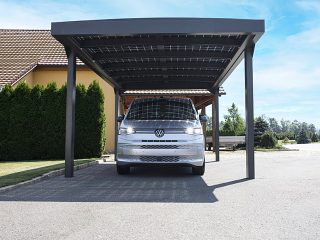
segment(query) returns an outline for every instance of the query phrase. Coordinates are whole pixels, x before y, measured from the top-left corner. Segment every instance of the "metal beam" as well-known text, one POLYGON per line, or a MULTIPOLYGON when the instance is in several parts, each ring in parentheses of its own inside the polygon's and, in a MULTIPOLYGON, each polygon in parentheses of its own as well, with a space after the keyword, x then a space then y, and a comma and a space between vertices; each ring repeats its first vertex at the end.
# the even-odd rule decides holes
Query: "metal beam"
POLYGON ((219 89, 214 89, 213 99, 212 106, 212 136, 213 150, 215 153, 216 160, 217 162, 220 161, 219 146, 220 145, 219 142, 219 89))
POLYGON ((254 49, 254 44, 251 42, 245 50, 245 97, 246 119, 246 174, 247 178, 251 179, 255 179, 255 171, 254 150, 254 121, 253 88, 253 66, 252 61, 254 49))
POLYGON ((246 47, 249 43, 253 41, 254 36, 252 35, 247 35, 247 36, 244 41, 243 45, 239 48, 238 49, 234 55, 233 58, 228 64, 217 80, 212 87, 213 88, 214 88, 222 86, 223 82, 228 78, 233 71, 239 64, 243 58, 243 52, 244 52, 246 47))
POLYGON ((205 82, 207 83, 211 83, 215 80, 215 76, 182 76, 176 75, 178 76, 172 76, 160 75, 158 76, 135 76, 131 77, 131 76, 119 78, 117 79, 118 83, 136 83, 143 82, 146 84, 152 84, 152 82, 156 82, 159 81, 167 83, 172 82, 186 82, 191 81, 197 83, 201 83, 205 82))
POLYGON ((115 97, 115 107, 114 109, 115 113, 115 117, 114 121, 115 125, 115 132, 114 130, 115 134, 114 152, 115 160, 117 156, 117 151, 118 135, 118 131, 119 131, 118 127, 118 123, 117 119, 119 115, 119 91, 118 89, 114 89, 115 97))
MULTIPOLYGON (((202 122, 203 133, 205 137, 206 135, 206 129, 207 123, 205 122, 203 124, 202 122)), ((202 115, 206 115, 206 107, 205 106, 201 108, 201 113, 202 115)), ((206 138, 204 138, 205 140, 206 141, 206 138)), ((206 142, 205 144, 206 147, 206 142)))
POLYGON ((193 61, 189 60, 185 61, 180 60, 178 61, 172 61, 168 60, 170 61, 149 61, 151 62, 146 61, 142 62, 143 61, 120 62, 108 63, 100 64, 100 66, 104 69, 111 71, 119 71, 125 69, 142 69, 146 68, 151 69, 156 68, 154 69, 164 68, 168 69, 183 68, 204 68, 215 69, 219 70, 224 69, 227 63, 223 63, 214 61, 208 62, 210 61, 193 61))
POLYGON ((196 35, 185 37, 187 36, 148 36, 122 37, 112 38, 86 39, 80 41, 80 48, 90 48, 110 46, 115 47, 121 48, 123 46, 130 46, 134 45, 143 46, 179 46, 191 45, 196 48, 202 45, 220 46, 229 47, 237 47, 242 44, 243 38, 242 36, 238 37, 227 37, 215 35, 203 36, 196 35))
POLYGON ((76 56, 73 50, 66 49, 68 60, 68 64, 67 87, 66 110, 66 124, 65 147, 65 177, 73 177, 74 175, 73 169, 74 165, 74 161, 75 129, 75 111, 76 89, 76 56))
POLYGON ((116 81, 115 81, 109 76, 105 70, 100 67, 100 65, 95 62, 91 59, 91 56, 80 48, 78 42, 76 42, 73 38, 67 37, 66 38, 62 37, 56 37, 56 39, 60 41, 64 46, 73 50, 79 59, 83 62, 96 73, 105 81, 111 85, 117 88, 120 88, 116 81))
POLYGON ((92 36, 96 35, 113 36, 128 36, 160 34, 171 35, 202 35, 212 34, 229 36, 252 32, 259 38, 264 31, 264 20, 234 19, 212 18, 132 18, 130 19, 115 19, 99 20, 81 21, 59 22, 55 22, 51 24, 51 32, 53 36, 92 36))
POLYGON ((214 76, 218 75, 220 71, 218 70, 204 70, 194 69, 190 70, 178 69, 168 69, 170 70, 165 69, 161 70, 162 69, 144 69, 142 70, 127 70, 121 71, 109 72, 109 73, 113 78, 120 77, 129 76, 131 77, 145 75, 143 76, 150 75, 188 75, 207 76, 214 76))
POLYGON ((155 82, 153 80, 146 84, 146 82, 131 82, 127 81, 122 84, 122 89, 125 90, 147 90, 151 89, 155 90, 168 89, 177 89, 177 87, 180 89, 207 89, 211 86, 211 82, 204 82, 204 83, 192 81, 182 81, 170 82, 166 82, 163 80, 155 82))
POLYGON ((235 51, 199 51, 185 50, 176 50, 166 51, 168 50, 160 51, 133 51, 111 52, 99 52, 91 55, 93 60, 110 59, 125 59, 156 58, 170 58, 168 59, 175 58, 173 59, 182 58, 195 58, 202 59, 206 58, 215 59, 230 59, 235 55, 235 51))

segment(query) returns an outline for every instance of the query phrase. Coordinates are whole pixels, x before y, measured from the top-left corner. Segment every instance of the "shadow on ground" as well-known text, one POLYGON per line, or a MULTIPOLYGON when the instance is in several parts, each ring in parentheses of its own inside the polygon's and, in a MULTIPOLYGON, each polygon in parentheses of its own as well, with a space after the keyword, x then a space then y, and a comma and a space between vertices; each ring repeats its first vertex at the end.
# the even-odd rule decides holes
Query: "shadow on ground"
POLYGON ((30 185, 20 187, 6 192, 0 193, 0 201, 28 201, 73 202, 166 202, 189 203, 212 203, 218 201, 214 194, 215 189, 247 181, 247 179, 239 179, 210 186, 208 186, 201 176, 192 176, 190 168, 173 168, 163 167, 133 168, 131 175, 117 176, 114 164, 101 164, 75 172, 75 177, 71 178, 65 178, 61 176, 53 178, 30 185))

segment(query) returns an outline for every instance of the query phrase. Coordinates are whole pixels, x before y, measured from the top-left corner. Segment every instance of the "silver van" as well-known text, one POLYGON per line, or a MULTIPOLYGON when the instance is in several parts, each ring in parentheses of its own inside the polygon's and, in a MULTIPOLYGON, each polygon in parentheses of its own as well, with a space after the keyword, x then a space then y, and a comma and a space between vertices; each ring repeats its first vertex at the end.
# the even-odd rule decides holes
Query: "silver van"
POLYGON ((142 98, 133 100, 125 116, 119 116, 117 121, 121 122, 118 137, 116 159, 117 170, 118 174, 125 174, 130 173, 130 167, 152 164, 161 164, 177 166, 191 166, 193 174, 198 175, 203 175, 205 170, 205 157, 204 153, 205 147, 205 142, 201 122, 207 122, 207 116, 198 114, 191 99, 187 98, 142 98))

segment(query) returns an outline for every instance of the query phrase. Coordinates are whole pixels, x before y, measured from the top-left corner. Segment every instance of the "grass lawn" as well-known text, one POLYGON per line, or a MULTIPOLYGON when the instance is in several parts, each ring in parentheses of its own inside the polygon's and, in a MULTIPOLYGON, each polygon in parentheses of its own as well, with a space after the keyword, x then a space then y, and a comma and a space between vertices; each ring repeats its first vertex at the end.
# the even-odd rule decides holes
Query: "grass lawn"
MULTIPOLYGON (((64 160, 40 160, 36 161, 20 161, 0 162, 0 187, 11 185, 21 182, 26 181, 39 176, 51 171, 60 169, 64 168, 64 160)), ((95 161, 93 158, 88 160, 75 160, 73 164, 77 165, 93 161, 95 161)))

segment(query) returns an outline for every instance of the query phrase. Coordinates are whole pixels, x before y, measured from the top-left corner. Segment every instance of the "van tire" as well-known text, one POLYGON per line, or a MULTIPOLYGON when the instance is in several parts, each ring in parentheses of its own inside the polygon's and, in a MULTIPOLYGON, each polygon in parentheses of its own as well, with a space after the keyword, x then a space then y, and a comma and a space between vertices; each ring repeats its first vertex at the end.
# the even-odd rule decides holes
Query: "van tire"
POLYGON ((130 167, 126 166, 121 166, 117 164, 116 168, 117 166, 117 172, 119 175, 123 175, 131 173, 130 172, 130 167))
POLYGON ((204 159, 203 165, 198 167, 199 166, 193 167, 192 168, 192 174, 194 175, 198 175, 202 176, 204 174, 205 170, 205 161, 204 159))

